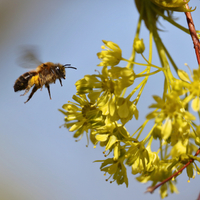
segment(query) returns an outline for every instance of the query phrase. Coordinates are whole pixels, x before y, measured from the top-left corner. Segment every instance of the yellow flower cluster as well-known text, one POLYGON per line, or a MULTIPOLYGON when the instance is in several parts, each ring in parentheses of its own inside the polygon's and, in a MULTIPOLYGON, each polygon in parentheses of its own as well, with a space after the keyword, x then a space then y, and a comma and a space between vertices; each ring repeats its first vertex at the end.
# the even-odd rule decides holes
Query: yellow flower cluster
MULTIPOLYGON (((103 40, 105 46, 103 46, 103 51, 97 54, 98 57, 101 61, 98 66, 102 66, 102 70, 98 74, 86 75, 81 79, 76 82, 77 95, 74 95, 73 98, 76 102, 75 103, 71 102, 63 105, 64 110, 60 110, 65 116, 65 122, 64 126, 74 133, 75 138, 80 137, 80 140, 85 132, 89 139, 88 133, 90 133, 90 141, 96 146, 99 142, 100 146, 105 147, 105 151, 113 152, 113 158, 102 162, 101 170, 109 173, 118 184, 125 183, 128 187, 128 181, 126 173, 126 169, 123 163, 125 160, 130 158, 129 153, 125 156, 126 152, 125 147, 128 145, 132 145, 136 141, 140 144, 137 140, 132 138, 124 126, 129 121, 134 117, 137 119, 139 114, 135 102, 130 100, 131 96, 125 98, 122 94, 124 90, 133 84, 136 76, 132 68, 115 66, 123 59, 121 55, 122 52, 118 45, 110 41, 103 40), (110 164, 109 168, 104 166, 110 164)), ((146 153, 147 157, 148 153, 146 153)))
POLYGON ((194 11, 190 8, 188 10, 186 4, 190 1, 174 0, 135 0, 136 5, 140 15, 135 38, 132 45, 133 49, 129 60, 122 57, 122 51, 118 44, 111 41, 103 40, 102 51, 97 53, 100 63, 96 66, 100 66, 99 70, 96 74, 86 75, 75 83, 77 93, 73 97, 74 102, 69 102, 63 105, 61 112, 65 115, 65 121, 64 125, 70 132, 74 132, 74 137, 81 139, 85 133, 89 142, 89 138, 95 147, 99 145, 104 148, 104 157, 111 156, 113 157, 95 161, 101 163, 100 169, 110 176, 105 180, 119 184, 125 184, 128 188, 128 180, 126 167, 131 166, 133 176, 138 174, 137 180, 144 183, 152 180, 152 186, 148 191, 153 191, 154 186, 161 181, 160 194, 162 198, 168 196, 168 188, 172 193, 177 191, 175 184, 176 178, 182 171, 185 164, 190 163, 185 167, 189 178, 195 177, 195 172, 200 173, 200 169, 197 165, 200 160, 194 152, 198 152, 198 147, 200 144, 200 125, 195 123, 196 118, 196 114, 190 112, 190 103, 194 111, 200 113, 200 67, 194 70, 190 79, 188 74, 184 71, 178 69, 164 45, 159 35, 158 30, 157 23, 159 16, 163 17, 167 21, 180 28, 175 22, 172 17, 173 11, 188 12, 194 11), (131 132, 126 129, 125 125, 132 120, 137 120, 139 116, 139 112, 137 106, 149 77, 159 72, 163 73, 165 78, 163 96, 153 96, 155 102, 149 107, 154 110, 148 114, 145 121, 141 126, 137 126, 137 123, 133 123, 131 132), (144 21, 149 32, 149 56, 147 60, 143 53, 145 49, 145 45, 143 41, 139 36, 142 20, 144 21), (161 67, 152 64, 153 40, 155 44, 161 63, 161 67), (152 152, 151 148, 152 142, 158 138, 160 145, 156 152, 152 152), (135 55, 137 52, 144 60, 145 64, 135 62, 135 55), (175 78, 172 73, 170 64, 171 62, 180 79, 175 78), (152 118, 154 122, 153 126, 149 131, 146 125, 152 118), (134 86, 136 78, 145 77, 137 86, 134 86), (126 67, 118 66, 122 61, 127 63, 126 67), (141 72, 137 74, 135 69, 139 64, 141 72), (141 139, 141 133, 146 133, 145 137, 141 139), (125 96, 126 92, 130 91, 131 85, 133 87, 127 96, 125 96), (167 179, 173 175, 173 180, 167 179), (155 72, 151 69, 157 68, 155 72), (146 68, 141 70, 141 66, 146 68), (174 176, 174 172, 179 172, 174 176))
POLYGON ((174 11, 183 12, 191 12, 195 10, 197 8, 192 9, 192 8, 187 9, 186 5, 190 0, 185 1, 183 0, 135 0, 135 2, 137 9, 141 16, 144 21, 147 28, 150 29, 150 26, 154 27, 152 28, 157 28, 158 18, 161 16, 167 18, 171 21, 173 20, 172 15, 172 14, 174 11), (168 17, 165 17, 164 14, 165 11, 167 11, 168 17), (148 14, 151 13, 150 15, 148 14))
POLYGON ((153 3, 162 8, 168 10, 176 11, 181 12, 190 12, 195 10, 196 8, 192 10, 192 8, 188 9, 187 10, 186 4, 191 0, 182 1, 184 0, 151 0, 153 3))
MULTIPOLYGON (((114 157, 96 161, 102 163, 100 169, 111 176, 106 180, 112 179, 110 182, 116 181, 117 185, 125 183, 128 188, 128 182, 126 166, 131 166, 133 175, 140 174, 137 180, 141 182, 152 181, 154 185, 172 175, 173 171, 182 167, 185 162, 191 159, 191 154, 198 149, 191 141, 191 139, 200 145, 200 128, 196 132, 194 127, 192 133, 191 130, 195 116, 188 111, 188 102, 193 99, 192 106, 197 112, 200 108, 199 102, 200 92, 200 70, 193 70, 192 82, 186 72, 178 69, 179 80, 172 78, 170 80, 170 89, 168 93, 164 93, 164 97, 153 96, 155 103, 149 107, 155 109, 147 115, 147 121, 154 119, 155 121, 154 127, 142 141, 137 140, 146 124, 146 121, 137 131, 139 136, 133 137, 135 133, 131 136, 124 125, 131 120, 134 116, 137 121, 139 113, 136 105, 146 80, 150 74, 155 74, 149 71, 149 63, 146 64, 146 70, 137 76, 132 68, 116 66, 121 60, 128 61, 122 58, 122 51, 118 45, 110 41, 103 41, 105 45, 102 52, 97 54, 101 62, 98 66, 102 66, 101 70, 98 74, 86 75, 75 83, 77 94, 72 97, 74 101, 63 105, 61 112, 65 115, 65 121, 64 125, 70 132, 74 132, 74 137, 81 139, 85 132, 87 137, 95 146, 98 144, 105 149, 107 153, 106 157, 112 152, 114 157), (142 88, 135 100, 130 100, 134 92, 140 87, 136 87, 125 99, 124 92, 126 89, 134 84, 135 79, 143 74, 147 77, 141 83, 142 88), (157 152, 151 152, 151 144, 153 140, 158 138, 160 142, 161 159, 157 152), (171 144, 171 150, 163 155, 162 148, 171 144), (181 96, 188 94, 185 98, 181 96)), ((170 181, 166 184, 162 185, 160 189, 162 199, 167 195, 167 188, 170 187, 171 192, 178 192, 174 183, 170 181)), ((142 38, 140 41, 137 36, 133 45, 134 51, 142 55, 145 48, 142 38)), ((189 178, 193 177, 195 171, 200 172, 199 168, 195 163, 187 168, 187 173, 189 178)), ((192 157, 194 160, 198 161, 197 157, 192 157)), ((166 70, 165 75, 168 75, 166 70)))

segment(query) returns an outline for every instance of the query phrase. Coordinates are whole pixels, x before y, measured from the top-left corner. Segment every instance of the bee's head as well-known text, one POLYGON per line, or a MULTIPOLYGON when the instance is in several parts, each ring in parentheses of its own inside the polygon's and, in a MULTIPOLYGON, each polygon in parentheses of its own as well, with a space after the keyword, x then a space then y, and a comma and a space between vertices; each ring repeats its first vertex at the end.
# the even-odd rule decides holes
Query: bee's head
POLYGON ((54 69, 55 71, 55 72, 59 78, 61 78, 65 79, 65 67, 64 66, 60 64, 56 64, 54 69))
POLYGON ((55 66, 55 70, 58 76, 64 79, 67 77, 65 77, 66 71, 65 73, 65 68, 69 68, 78 69, 76 68, 71 66, 71 64, 66 64, 64 65, 58 64, 55 66))

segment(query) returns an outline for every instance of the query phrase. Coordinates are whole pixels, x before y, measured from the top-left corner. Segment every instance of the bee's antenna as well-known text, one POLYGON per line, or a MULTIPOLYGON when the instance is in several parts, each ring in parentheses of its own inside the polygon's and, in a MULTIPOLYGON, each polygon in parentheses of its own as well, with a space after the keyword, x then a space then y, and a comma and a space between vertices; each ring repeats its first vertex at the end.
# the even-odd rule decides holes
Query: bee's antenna
POLYGON ((77 69, 77 68, 71 66, 71 64, 66 64, 62 66, 69 66, 64 68, 68 68, 77 69))

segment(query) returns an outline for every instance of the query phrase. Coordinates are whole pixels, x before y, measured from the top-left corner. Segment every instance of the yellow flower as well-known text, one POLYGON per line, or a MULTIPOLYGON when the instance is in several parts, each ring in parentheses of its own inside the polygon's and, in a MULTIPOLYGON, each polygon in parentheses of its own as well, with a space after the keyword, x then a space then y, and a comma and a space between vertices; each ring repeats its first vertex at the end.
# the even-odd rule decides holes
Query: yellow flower
POLYGON ((134 115, 137 120, 139 115, 139 110, 138 112, 137 108, 133 102, 132 102, 127 98, 119 97, 118 99, 117 97, 116 107, 116 111, 123 125, 125 124, 132 119, 133 115, 134 115))
POLYGON ((118 96, 121 94, 122 90, 128 87, 134 83, 135 78, 135 74, 133 70, 134 69, 130 69, 122 67, 112 67, 108 71, 107 67, 103 67, 102 70, 102 74, 94 75, 88 75, 84 76, 84 78, 79 80, 75 83, 77 91, 77 94, 84 94, 89 93, 89 98, 93 101, 97 100, 97 99, 103 91, 104 92, 110 94, 114 94, 118 96))
POLYGON ((97 128, 95 129, 97 130, 92 133, 95 134, 96 134, 96 140, 100 142, 101 144, 101 146, 105 146, 105 151, 110 150, 112 150, 115 145, 120 141, 123 142, 123 141, 126 142, 128 138, 129 139, 130 139, 130 135, 128 131, 127 131, 125 127, 120 124, 115 123, 110 121, 109 118, 106 118, 105 123, 105 125, 97 128))
POLYGON ((184 109, 185 105, 178 95, 177 93, 173 92, 170 94, 166 94, 166 100, 164 100, 157 96, 153 96, 153 97, 157 104, 153 104, 149 107, 151 108, 157 108, 157 110, 152 112, 151 113, 147 115, 147 119, 150 119, 155 118, 155 122, 159 125, 163 122, 161 130, 161 135, 162 139, 166 140, 171 137, 171 141, 175 140, 173 136, 175 133, 177 137, 177 133, 173 130, 178 130, 180 134, 178 139, 176 140, 182 139, 182 135, 188 132, 188 124, 190 120, 195 120, 195 117, 189 112, 184 109))
POLYGON ((145 24, 148 29, 152 26, 152 29, 157 29, 157 27, 156 25, 158 21, 158 19, 160 15, 164 15, 164 12, 167 11, 167 18, 171 18, 169 19, 174 20, 172 17, 172 15, 173 11, 186 12, 191 12, 195 10, 196 8, 192 10, 192 8, 187 9, 186 6, 186 5, 189 1, 190 0, 185 1, 181 0, 135 0, 135 3, 138 11, 141 15, 142 19, 144 20, 145 24))
POLYGON ((138 111, 135 105, 128 99, 121 98, 119 97, 124 89, 128 87, 134 83, 135 75, 133 69, 131 69, 120 67, 113 66, 110 70, 106 67, 102 67, 102 74, 96 75, 87 75, 82 79, 75 83, 77 91, 79 95, 88 93, 88 97, 92 103, 97 105, 100 110, 102 111, 102 115, 110 115, 113 121, 116 121, 120 119, 123 124, 129 121, 135 115, 136 120, 138 117, 138 111))
POLYGON ((100 48, 104 49, 106 50, 101 50, 103 51, 97 53, 98 58, 102 61, 99 65, 96 66, 114 66, 116 65, 121 61, 122 57, 122 52, 120 48, 117 44, 110 41, 102 40, 105 45, 100 48))
POLYGON ((180 79, 184 82, 184 87, 186 88, 185 93, 188 91, 190 93, 186 99, 186 103, 188 103, 193 98, 192 103, 191 105, 194 111, 199 111, 200 109, 200 69, 198 68, 193 70, 193 74, 192 77, 193 81, 191 81, 188 75, 185 71, 181 70, 178 70, 178 74, 180 79))
POLYGON ((119 158, 116 162, 114 159, 110 158, 109 158, 105 160, 98 160, 94 162, 102 162, 100 169, 106 173, 109 173, 110 175, 111 176, 107 179, 105 180, 108 181, 112 176, 113 180, 109 182, 111 183, 115 181, 116 181, 118 185, 125 183, 127 188, 128 186, 128 181, 126 169, 125 165, 123 163, 124 150, 121 150, 120 155, 123 158, 119 158))
POLYGON ((175 158, 182 154, 185 154, 186 152, 186 146, 183 145, 181 141, 180 141, 176 143, 177 144, 173 146, 170 152, 170 155, 175 158))
POLYGON ((102 115, 102 112, 93 105, 88 101, 85 95, 78 96, 74 95, 73 94, 73 99, 78 103, 68 103, 63 105, 62 107, 64 110, 59 109, 59 111, 63 113, 65 116, 65 122, 64 127, 68 128, 70 132, 74 132, 75 130, 74 137, 76 138, 80 136, 82 137, 84 132, 88 133, 88 130, 103 126, 104 124, 104 119, 102 115))
POLYGON ((162 8, 168 10, 176 11, 181 12, 190 12, 195 10, 196 8, 192 10, 191 8, 187 9, 186 6, 186 5, 190 0, 185 1, 181 0, 151 0, 153 3, 162 8))
POLYGON ((157 96, 153 96, 153 97, 156 102, 156 104, 153 104, 149 107, 151 108, 155 108, 162 109, 159 111, 154 111, 151 113, 147 115, 147 119, 156 118, 156 122, 158 123, 168 119, 173 120, 177 118, 178 116, 182 116, 182 118, 184 118, 188 120, 195 120, 195 117, 187 111, 185 110, 184 105, 185 107, 184 103, 177 94, 177 93, 174 92, 170 94, 166 94, 166 100, 164 100, 157 96))
MULTIPOLYGON (((172 169, 169 168, 170 163, 163 161, 165 160, 160 160, 157 156, 152 162, 151 164, 155 167, 154 168, 151 172, 145 173, 146 172, 140 174, 140 176, 136 178, 139 182, 145 183, 148 181, 152 181, 152 186, 154 186, 159 182, 161 182, 166 179, 172 175, 172 169)), ((160 194, 161 198, 166 198, 164 197, 168 196, 168 185, 172 194, 174 192, 178 193, 178 191, 175 185, 176 181, 171 181, 171 180, 161 186, 160 189, 160 194)))
POLYGON ((135 160, 131 167, 132 167, 132 174, 136 174, 141 173, 143 174, 152 172, 154 170, 156 161, 159 159, 157 153, 151 151, 150 145, 145 148, 143 147, 141 148, 141 145, 137 145, 137 152, 136 150, 134 157, 135 155, 135 160), (138 149, 139 147, 140 149, 138 149))

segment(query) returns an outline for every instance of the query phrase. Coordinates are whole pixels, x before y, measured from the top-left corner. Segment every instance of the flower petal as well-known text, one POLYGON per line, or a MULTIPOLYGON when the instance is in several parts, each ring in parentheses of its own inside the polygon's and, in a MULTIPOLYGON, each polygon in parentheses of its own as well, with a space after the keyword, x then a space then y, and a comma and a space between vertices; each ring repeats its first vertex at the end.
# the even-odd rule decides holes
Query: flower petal
POLYGON ((161 132, 164 140, 168 139, 169 135, 170 136, 172 129, 172 124, 171 119, 167 118, 165 122, 162 127, 162 131, 161 132))

